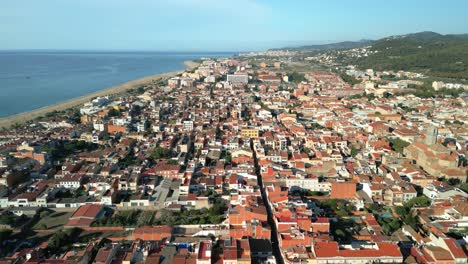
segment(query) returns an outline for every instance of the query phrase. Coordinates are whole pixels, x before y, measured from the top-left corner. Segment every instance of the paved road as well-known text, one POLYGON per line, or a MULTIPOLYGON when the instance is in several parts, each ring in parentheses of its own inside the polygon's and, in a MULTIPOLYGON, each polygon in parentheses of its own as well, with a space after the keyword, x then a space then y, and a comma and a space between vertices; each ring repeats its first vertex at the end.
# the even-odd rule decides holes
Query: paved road
POLYGON ((272 208, 270 206, 263 183, 262 177, 261 175, 257 157, 254 147, 252 138, 250 141, 250 146, 253 153, 255 169, 257 176, 257 180, 260 187, 262 198, 265 204, 267 210, 268 218, 268 222, 271 228, 271 240, 273 249, 273 253, 275 257, 278 264, 284 264, 284 260, 279 245, 277 228, 273 218, 272 208))

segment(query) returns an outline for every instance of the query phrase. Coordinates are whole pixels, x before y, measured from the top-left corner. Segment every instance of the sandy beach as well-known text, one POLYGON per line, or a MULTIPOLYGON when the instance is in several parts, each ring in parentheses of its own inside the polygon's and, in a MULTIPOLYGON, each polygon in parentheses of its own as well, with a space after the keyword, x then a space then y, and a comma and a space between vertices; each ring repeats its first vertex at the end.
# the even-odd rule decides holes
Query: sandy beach
MULTIPOLYGON (((153 75, 137 79, 127 82, 92 93, 55 104, 30 111, 17 114, 2 118, 0 118, 0 128, 7 128, 16 123, 24 123, 54 111, 62 111, 77 106, 81 105, 91 100, 96 97, 117 94, 151 83, 151 81, 161 79, 169 78, 184 72, 183 70, 181 71, 170 72, 153 75)), ((200 64, 193 61, 185 61, 184 64, 189 71, 194 69, 200 64)))

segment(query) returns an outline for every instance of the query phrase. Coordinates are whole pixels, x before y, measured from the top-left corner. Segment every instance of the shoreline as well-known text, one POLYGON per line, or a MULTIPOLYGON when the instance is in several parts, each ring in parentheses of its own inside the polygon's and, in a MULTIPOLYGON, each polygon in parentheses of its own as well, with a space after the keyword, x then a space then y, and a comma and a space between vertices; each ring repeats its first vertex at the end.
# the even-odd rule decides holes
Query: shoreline
POLYGON ((96 97, 118 94, 138 87, 150 83, 154 80, 168 78, 175 76, 184 72, 185 71, 189 71, 194 69, 200 64, 193 61, 184 61, 185 70, 176 71, 157 74, 136 79, 113 86, 88 94, 39 108, 32 110, 0 118, 0 128, 8 128, 12 125, 17 123, 22 124, 54 111, 62 111, 85 103, 96 97))

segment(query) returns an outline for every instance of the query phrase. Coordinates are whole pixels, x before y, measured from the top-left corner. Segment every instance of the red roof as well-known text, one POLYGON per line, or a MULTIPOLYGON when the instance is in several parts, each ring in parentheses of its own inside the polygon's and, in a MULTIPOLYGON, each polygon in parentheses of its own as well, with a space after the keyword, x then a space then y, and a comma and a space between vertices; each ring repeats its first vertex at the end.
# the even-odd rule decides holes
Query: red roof
POLYGON ((462 247, 452 238, 448 238, 443 240, 445 241, 445 242, 450 250, 450 251, 455 258, 467 258, 467 256, 464 251, 462 247))
POLYGON ((353 258, 364 257, 403 257, 397 245, 390 243, 383 242, 379 243, 376 243, 378 248, 374 249, 368 249, 366 248, 358 250, 344 249, 340 249, 337 242, 316 242, 314 247, 317 258, 322 258, 345 257, 353 258))
POLYGON ((78 208, 72 216, 71 219, 76 218, 92 218, 94 219, 99 213, 103 207, 102 205, 92 204, 86 204, 88 205, 84 205, 78 208))
POLYGON ((91 226, 91 225, 94 220, 93 219, 81 218, 76 218, 74 219, 70 219, 66 224, 66 226, 71 227, 87 227, 91 226))
POLYGON ((78 208, 74 213, 67 223, 66 222, 65 226, 74 227, 83 227, 90 226, 92 222, 96 219, 103 208, 103 206, 101 205, 89 204, 88 205, 84 205, 78 208))
POLYGON ((211 241, 202 241, 201 243, 200 241, 200 246, 198 256, 199 259, 210 259, 210 256, 207 255, 207 250, 211 250, 211 241))

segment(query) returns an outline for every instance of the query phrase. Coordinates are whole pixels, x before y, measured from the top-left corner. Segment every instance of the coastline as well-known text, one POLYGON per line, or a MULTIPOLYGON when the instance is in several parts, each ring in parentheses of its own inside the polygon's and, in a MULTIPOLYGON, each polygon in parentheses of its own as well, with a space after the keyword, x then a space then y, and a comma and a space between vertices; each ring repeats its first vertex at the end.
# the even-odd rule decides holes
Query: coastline
POLYGON ((8 128, 12 125, 17 123, 22 124, 54 111, 61 111, 84 104, 84 103, 88 102, 94 98, 100 96, 104 96, 118 94, 138 87, 149 83, 154 80, 159 79, 169 78, 182 73, 185 71, 189 71, 194 69, 200 64, 193 61, 185 61, 184 64, 187 69, 178 71, 162 73, 144 77, 126 82, 115 86, 110 87, 88 94, 61 102, 29 111, 16 114, 0 118, 0 128, 8 128))

